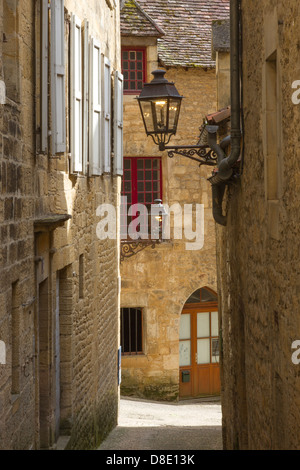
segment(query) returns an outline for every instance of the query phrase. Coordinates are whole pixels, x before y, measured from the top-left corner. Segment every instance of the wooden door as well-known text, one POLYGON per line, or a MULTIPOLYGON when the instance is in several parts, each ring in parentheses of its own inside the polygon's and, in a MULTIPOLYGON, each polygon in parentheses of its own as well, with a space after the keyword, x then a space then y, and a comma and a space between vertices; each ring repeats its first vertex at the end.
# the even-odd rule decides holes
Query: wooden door
POLYGON ((179 354, 180 360, 180 398, 216 395, 220 393, 219 349, 219 334, 217 305, 212 303, 198 306, 186 306, 182 312, 180 326, 179 354))

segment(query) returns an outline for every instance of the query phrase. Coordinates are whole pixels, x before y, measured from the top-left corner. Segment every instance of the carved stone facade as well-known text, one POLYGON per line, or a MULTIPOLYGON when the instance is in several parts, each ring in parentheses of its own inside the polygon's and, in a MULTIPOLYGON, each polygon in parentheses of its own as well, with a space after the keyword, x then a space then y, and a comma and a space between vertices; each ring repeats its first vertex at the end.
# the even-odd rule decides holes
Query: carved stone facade
MULTIPOLYGON (((101 59, 109 59, 110 69, 107 82, 114 97, 115 72, 120 70, 119 2, 58 0, 46 1, 25 1, 3 0, 0 6, 0 78, 6 85, 5 104, 0 103, 0 238, 1 242, 0 297, 0 334, 2 363, 0 367, 0 447, 4 449, 45 449, 67 446, 71 449, 95 448, 117 422, 119 391, 118 380, 119 315, 119 239, 99 241, 96 232, 97 223, 96 208, 103 203, 111 203, 118 208, 121 177, 110 171, 97 177, 82 164, 81 142, 77 147, 71 143, 74 133, 73 123, 81 129, 80 118, 84 100, 91 106, 86 94, 74 96, 71 84, 84 72, 89 74, 93 65, 94 75, 100 73, 101 59), (92 39, 99 45, 99 65, 91 64, 93 54, 89 55, 92 39), (80 56, 76 48, 81 41, 84 51, 81 64, 77 60, 80 56), (75 116, 73 105, 75 101, 79 106, 75 116)), ((88 75, 82 81, 90 94, 88 75)), ((86 154, 87 162, 91 159, 91 146, 86 154)), ((113 154, 109 153, 106 163, 110 163, 113 154)), ((108 138, 114 150, 111 132, 108 138)))

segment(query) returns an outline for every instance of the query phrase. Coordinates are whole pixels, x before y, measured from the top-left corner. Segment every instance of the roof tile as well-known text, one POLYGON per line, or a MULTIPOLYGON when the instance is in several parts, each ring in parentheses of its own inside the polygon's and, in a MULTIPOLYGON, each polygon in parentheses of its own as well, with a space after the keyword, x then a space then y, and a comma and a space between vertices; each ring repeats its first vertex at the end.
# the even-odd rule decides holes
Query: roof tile
POLYGON ((135 0, 127 0, 124 5, 121 11, 121 32, 122 36, 148 36, 161 37, 165 33, 141 7, 135 0))
POLYGON ((228 19, 230 14, 230 0, 137 0, 126 0, 124 8, 133 8, 132 4, 138 4, 146 14, 148 18, 150 17, 153 21, 155 26, 150 27, 149 22, 143 26, 141 16, 139 21, 129 16, 127 9, 126 18, 125 22, 124 17, 123 8, 121 19, 122 30, 122 35, 128 35, 129 30, 133 35, 135 21, 139 22, 136 27, 136 35, 140 36, 155 35, 153 28, 157 27, 165 33, 164 37, 160 34, 158 41, 158 49, 159 59, 162 65, 166 67, 171 66, 198 67, 211 68, 215 67, 215 62, 212 57, 212 22, 216 20, 221 20, 228 19))

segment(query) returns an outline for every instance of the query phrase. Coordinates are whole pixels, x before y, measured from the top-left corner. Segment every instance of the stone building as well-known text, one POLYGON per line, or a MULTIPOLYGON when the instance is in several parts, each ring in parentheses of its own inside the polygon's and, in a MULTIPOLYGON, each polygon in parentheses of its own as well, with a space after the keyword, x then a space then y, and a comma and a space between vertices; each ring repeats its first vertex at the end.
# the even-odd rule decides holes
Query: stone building
POLYGON ((122 375, 121 393, 154 399, 173 400, 190 396, 218 394, 220 390, 218 356, 218 319, 215 230, 215 223, 212 216, 211 188, 207 180, 212 170, 182 156, 168 157, 167 152, 160 152, 151 138, 147 139, 136 98, 145 82, 149 82, 154 78, 150 73, 158 68, 166 70, 166 79, 174 82, 180 94, 184 96, 177 135, 171 139, 170 145, 196 145, 199 141, 200 129, 207 114, 217 112, 217 98, 216 62, 212 55, 212 21, 229 18, 229 4, 228 0, 171 2, 160 0, 127 0, 121 12, 122 68, 124 79, 124 173, 122 193, 128 199, 121 220, 124 229, 131 220, 126 215, 132 203, 144 203, 149 210, 156 199, 160 199, 166 207, 176 209, 177 222, 181 220, 188 205, 195 211, 198 206, 200 223, 191 234, 187 223, 180 233, 174 231, 175 223, 171 217, 171 238, 160 243, 133 242, 124 235, 121 254, 121 313, 122 375))
POLYGON ((119 392, 118 379, 119 317, 119 238, 99 240, 96 231, 99 220, 97 208, 108 202, 118 208, 122 170, 122 133, 121 129, 122 79, 120 72, 120 23, 119 2, 112 0, 89 1, 61 0, 21 0, 3 0, 0 4, 0 236, 1 244, 0 301, 0 449, 39 449, 58 448, 83 449, 94 448, 117 422, 119 392))
POLYGON ((223 208, 226 226, 218 226, 217 235, 219 286, 218 292, 222 323, 222 338, 223 348, 221 352, 223 429, 224 449, 300 449, 300 428, 299 335, 300 327, 299 316, 300 282, 299 259, 300 255, 299 226, 300 215, 299 184, 300 69, 299 54, 300 6, 297 0, 287 2, 267 0, 250 2, 242 0, 240 4, 240 22, 242 34, 240 43, 242 62, 240 73, 241 81, 241 129, 243 133, 243 142, 241 146, 241 160, 238 166, 236 184, 227 186, 223 208))

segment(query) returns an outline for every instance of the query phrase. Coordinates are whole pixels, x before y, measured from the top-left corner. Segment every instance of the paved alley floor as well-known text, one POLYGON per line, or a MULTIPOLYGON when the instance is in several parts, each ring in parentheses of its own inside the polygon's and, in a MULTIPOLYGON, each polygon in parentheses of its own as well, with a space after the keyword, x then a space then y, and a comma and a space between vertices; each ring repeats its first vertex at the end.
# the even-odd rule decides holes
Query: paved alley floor
POLYGON ((222 418, 220 401, 211 399, 182 401, 176 404, 151 402, 147 401, 121 398, 120 405, 119 424, 102 444, 98 450, 222 450, 222 433, 221 424, 222 418))

